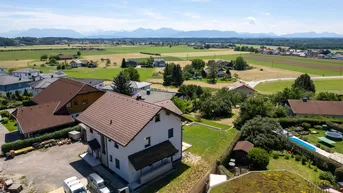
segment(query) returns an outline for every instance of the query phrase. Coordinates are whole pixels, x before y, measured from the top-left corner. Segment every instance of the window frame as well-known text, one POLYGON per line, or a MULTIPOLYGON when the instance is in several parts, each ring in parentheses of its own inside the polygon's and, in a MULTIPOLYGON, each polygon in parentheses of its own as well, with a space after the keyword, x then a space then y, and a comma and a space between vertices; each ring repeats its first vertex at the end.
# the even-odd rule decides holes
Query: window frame
POLYGON ((151 145, 151 137, 150 136, 143 139, 146 140, 144 142, 146 143, 144 144, 145 148, 152 146, 151 145))
POLYGON ((115 167, 118 169, 120 169, 120 159, 119 161, 116 157, 115 160, 115 167))
POLYGON ((72 106, 71 102, 68 102, 66 105, 67 108, 71 108, 72 106))
POLYGON ((168 139, 173 138, 174 137, 174 131, 173 131, 173 128, 168 129, 168 139), (170 135, 170 134, 172 134, 170 135), (170 132, 171 132, 171 133, 170 132))
POLYGON ((110 162, 113 162, 113 158, 111 154, 110 157, 110 162))
POLYGON ((93 129, 92 128, 88 128, 90 129, 90 133, 93 133, 93 129))
POLYGON ((160 114, 156 114, 154 118, 155 119, 155 123, 158 122, 160 122, 161 121, 160 114))

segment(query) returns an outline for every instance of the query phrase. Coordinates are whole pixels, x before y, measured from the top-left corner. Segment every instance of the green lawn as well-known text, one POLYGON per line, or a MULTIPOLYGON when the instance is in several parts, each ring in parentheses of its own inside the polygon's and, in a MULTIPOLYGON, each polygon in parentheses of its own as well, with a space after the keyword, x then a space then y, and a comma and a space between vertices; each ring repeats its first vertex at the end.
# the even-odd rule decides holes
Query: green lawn
POLYGON ((14 120, 9 120, 7 124, 5 124, 1 123, 6 127, 6 129, 10 132, 18 130, 17 126, 16 125, 16 121, 14 120))
MULTIPOLYGON (((174 46, 170 48, 169 46, 160 47, 154 46, 133 46, 129 47, 115 46, 107 47, 103 51, 91 50, 85 50, 81 51, 81 56, 96 55, 114 54, 137 53, 141 52, 158 53, 167 53, 188 52, 207 52, 213 50, 201 49, 194 49, 193 47, 185 46, 174 46)), ((39 59, 43 54, 52 55, 64 54, 69 55, 76 55, 78 49, 72 50, 61 50, 52 50, 18 51, 0 52, 0 61, 9 60, 16 60, 39 59)))
MULTIPOLYGON (((82 78, 91 78, 107 80, 112 81, 115 76, 121 71, 124 70, 121 68, 72 68, 74 69, 62 70, 69 76, 67 77, 82 78)), ((141 81, 144 81, 152 77, 154 70, 154 68, 137 68, 138 73, 139 72, 141 81)), ((42 70, 45 73, 53 72, 56 71, 56 67, 40 67, 36 69, 42 70)))
MULTIPOLYGON (((204 176, 208 169, 209 165, 214 163, 216 159, 220 157, 220 156, 224 151, 230 144, 232 140, 238 131, 236 129, 226 130, 219 131, 200 126, 183 126, 183 141, 192 145, 192 147, 186 151, 188 151, 196 155, 201 156, 201 161, 194 165, 194 164, 183 162, 176 167, 176 171, 162 179, 153 183, 143 191, 147 193, 154 192, 167 193, 172 192, 176 192, 180 193, 185 192, 189 192, 190 190, 198 180, 204 176)), ((229 128, 225 125, 220 124, 205 122, 208 124, 220 126, 224 129, 229 128)))
POLYGON ((310 166, 313 168, 309 168, 308 165, 302 165, 301 161, 295 161, 295 158, 291 158, 290 156, 289 160, 284 159, 284 157, 280 156, 279 159, 276 159, 270 158, 270 160, 269 164, 267 168, 269 170, 276 170, 285 169, 298 174, 309 180, 314 183, 318 182, 320 180, 319 177, 321 170, 317 168, 317 173, 314 169, 314 166, 310 166))
MULTIPOLYGON (((315 84, 316 88, 316 92, 332 92, 336 93, 341 94, 343 93, 343 79, 328 79, 324 80, 313 80, 315 84)), ((295 82, 293 81, 276 81, 272 82, 267 82, 258 84, 254 89, 255 89, 259 92, 268 94, 277 92, 282 90, 287 87, 291 87, 291 85, 295 82)))
MULTIPOLYGON (((165 60, 166 61, 184 61, 184 59, 182 58, 170 56, 160 56, 162 57, 158 56, 152 56, 156 58, 161 58, 165 60)), ((138 62, 148 61, 147 60, 147 58, 131 58, 127 60, 134 60, 138 62)))
POLYGON ((185 57, 183 58, 187 60, 190 60, 195 59, 212 60, 220 60, 218 59, 225 60, 229 60, 227 61, 233 60, 237 60, 235 59, 239 56, 242 56, 244 58, 245 55, 249 56, 248 55, 250 54, 235 54, 233 55, 217 55, 205 56, 201 56, 187 57, 189 58, 185 57))
MULTIPOLYGON (((320 143, 318 139, 318 137, 323 137, 327 136, 325 134, 326 130, 315 130, 319 133, 315 134, 311 134, 307 136, 305 136, 311 144, 316 145, 316 144, 320 144, 322 149, 324 148, 325 149, 330 148, 331 151, 334 152, 342 153, 343 155, 343 141, 334 141, 337 142, 333 145, 335 146, 330 146, 324 143, 320 143)), ((310 130, 314 130, 316 129, 312 129, 310 130)))
MULTIPOLYGON (((222 129, 226 130, 231 128, 232 127, 231 125, 227 125, 219 123, 214 122, 206 119, 201 118, 200 123, 206 124, 209 125, 216 127, 222 128, 222 129)), ((196 121, 196 118, 191 115, 184 114, 183 116, 193 121, 196 121)))
POLYGON ((254 172, 237 178, 215 187, 209 192, 214 193, 283 193, 287 192, 292 193, 319 192, 321 191, 318 188, 301 177, 293 173, 284 171, 276 171, 272 172, 254 172))

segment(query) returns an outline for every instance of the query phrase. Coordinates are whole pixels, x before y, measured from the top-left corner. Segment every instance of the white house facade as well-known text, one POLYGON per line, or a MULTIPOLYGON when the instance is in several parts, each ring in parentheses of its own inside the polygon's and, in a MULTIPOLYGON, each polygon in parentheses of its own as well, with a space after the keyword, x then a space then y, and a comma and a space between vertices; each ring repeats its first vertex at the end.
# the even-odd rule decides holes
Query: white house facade
POLYGON ((110 92, 108 92, 97 101, 77 118, 80 122, 84 123, 89 144, 88 152, 93 156, 97 158, 106 166, 125 180, 127 181, 131 189, 136 189, 146 184, 173 169, 173 163, 180 161, 182 157, 182 122, 183 118, 178 110, 175 111, 171 108, 166 108, 160 105, 138 101, 130 97, 124 96, 110 92), (111 109, 121 103, 127 103, 121 105, 129 107, 117 110, 125 115, 129 110, 131 116, 122 116, 120 121, 116 112, 110 116, 117 117, 104 122, 106 118, 106 108, 111 109), (142 128, 134 133, 130 130, 131 126, 136 128, 139 123, 142 128), (116 94, 123 98, 114 101, 116 94), (128 139, 126 144, 124 139, 129 135, 134 136, 128 139), (143 111, 141 116, 139 114, 135 112, 143 111), (146 123, 140 120, 147 119, 146 123), (146 117, 142 114, 150 114, 146 117), (96 116, 103 117, 98 119, 96 116), (101 111, 95 110, 101 108, 101 111), (151 112, 152 108, 154 112, 151 112))
POLYGON ((16 77, 27 79, 34 79, 38 77, 40 73, 40 71, 35 69, 29 68, 25 68, 17 70, 16 70, 12 72, 12 75, 16 77))

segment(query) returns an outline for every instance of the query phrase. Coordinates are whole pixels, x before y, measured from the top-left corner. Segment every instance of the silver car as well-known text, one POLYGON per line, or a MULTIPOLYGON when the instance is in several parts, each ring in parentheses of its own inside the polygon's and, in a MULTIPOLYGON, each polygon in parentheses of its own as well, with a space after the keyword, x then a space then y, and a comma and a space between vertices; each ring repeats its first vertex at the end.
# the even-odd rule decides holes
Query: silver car
POLYGON ((93 173, 89 175, 87 179, 88 181, 87 187, 88 189, 91 188, 91 189, 96 191, 98 193, 110 193, 110 191, 105 185, 104 181, 98 174, 94 173, 93 173))

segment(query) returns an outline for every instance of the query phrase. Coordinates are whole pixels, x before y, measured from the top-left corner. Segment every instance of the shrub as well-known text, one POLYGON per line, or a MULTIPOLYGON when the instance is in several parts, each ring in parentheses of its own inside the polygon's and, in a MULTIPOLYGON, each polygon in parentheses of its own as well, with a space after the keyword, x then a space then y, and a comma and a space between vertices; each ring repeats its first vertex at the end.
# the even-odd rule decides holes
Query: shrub
POLYGON ((312 125, 306 122, 304 122, 300 125, 306 129, 309 129, 311 126, 312 125))
POLYGON ((38 137, 30 138, 25 139, 3 144, 1 147, 2 152, 5 153, 10 151, 11 150, 16 150, 27 147, 31 146, 33 143, 40 142, 51 139, 56 139, 69 137, 68 136, 69 131, 80 130, 80 126, 73 126, 75 127, 71 127, 60 130, 53 132, 44 134, 38 137))
POLYGON ((0 112, 1 117, 5 118, 4 117, 10 118, 8 117, 10 117, 10 113, 6 110, 0 112))
POLYGON ((317 142, 316 147, 321 148, 321 145, 318 143, 317 142))
POLYGON ((3 124, 7 124, 9 120, 7 117, 3 117, 5 118, 2 118, 2 122, 3 124))
POLYGON ((291 154, 291 158, 294 158, 294 154, 291 154))
POLYGON ((273 159, 278 159, 279 158, 279 154, 277 152, 273 152, 272 155, 273 159))
POLYGON ((306 156, 302 156, 301 159, 303 165, 305 165, 307 161, 307 160, 306 156))
POLYGON ((323 127, 320 125, 316 125, 313 127, 317 130, 321 130, 323 127))
POLYGON ((330 184, 334 184, 335 182, 334 176, 333 176, 331 172, 321 172, 319 176, 319 179, 324 180, 326 180, 330 182, 330 184))
POLYGON ((295 159, 296 161, 300 161, 301 160, 301 156, 297 154, 296 156, 295 154, 295 159))
POLYGON ((267 151, 263 149, 259 148, 254 148, 250 150, 248 154, 248 158, 251 166, 255 169, 260 170, 266 169, 266 168, 269 163, 269 156, 267 151))
POLYGON ((318 171, 318 167, 315 166, 314 169, 315 173, 316 172, 318 171))
POLYGON ((341 167, 340 167, 336 169, 334 174, 335 176, 336 181, 340 182, 343 181, 343 166, 341 167))
POLYGON ((290 154, 288 153, 285 154, 285 159, 288 160, 289 160, 290 156, 290 154))

